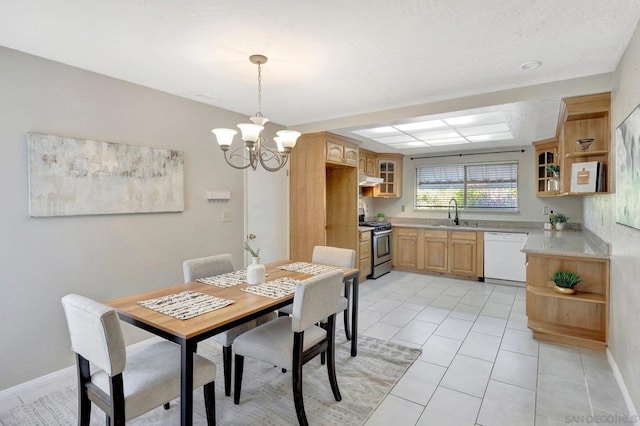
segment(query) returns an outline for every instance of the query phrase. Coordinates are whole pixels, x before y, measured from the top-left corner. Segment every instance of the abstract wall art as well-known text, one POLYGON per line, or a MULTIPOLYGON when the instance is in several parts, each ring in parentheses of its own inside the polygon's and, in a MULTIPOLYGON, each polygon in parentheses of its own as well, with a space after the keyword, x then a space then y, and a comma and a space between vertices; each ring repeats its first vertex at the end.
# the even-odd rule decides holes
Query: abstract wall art
POLYGON ((622 123, 616 130, 616 155, 617 159, 616 188, 616 222, 620 224, 640 229, 640 104, 622 123))
POLYGON ((184 210, 184 154, 180 151, 35 133, 27 133, 29 163, 29 214, 33 217, 162 212, 178 212, 184 210))

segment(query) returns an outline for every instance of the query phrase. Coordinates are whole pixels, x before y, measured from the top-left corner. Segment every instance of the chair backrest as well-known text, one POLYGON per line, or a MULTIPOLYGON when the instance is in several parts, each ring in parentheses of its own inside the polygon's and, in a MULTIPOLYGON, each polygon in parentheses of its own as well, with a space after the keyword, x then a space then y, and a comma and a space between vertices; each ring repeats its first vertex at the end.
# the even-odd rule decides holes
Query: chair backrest
POLYGON ((204 257, 183 261, 183 273, 185 282, 190 282, 198 279, 226 273, 234 271, 231 254, 223 254, 219 255, 204 257))
POLYGON ((72 345, 72 350, 86 359, 100 369, 105 371, 109 376, 120 374, 126 366, 126 350, 119 319, 116 311, 105 305, 83 296, 75 294, 70 294, 62 297, 62 303, 65 313, 72 345))
POLYGON ((341 270, 335 270, 314 276, 298 284, 295 292, 292 313, 292 331, 297 332, 303 331, 308 327, 326 319, 330 315, 334 314, 338 311, 344 275, 341 270))
POLYGON ((355 250, 335 247, 323 246, 315 246, 312 255, 312 263, 322 264, 340 267, 351 268, 355 267, 356 254, 355 250))

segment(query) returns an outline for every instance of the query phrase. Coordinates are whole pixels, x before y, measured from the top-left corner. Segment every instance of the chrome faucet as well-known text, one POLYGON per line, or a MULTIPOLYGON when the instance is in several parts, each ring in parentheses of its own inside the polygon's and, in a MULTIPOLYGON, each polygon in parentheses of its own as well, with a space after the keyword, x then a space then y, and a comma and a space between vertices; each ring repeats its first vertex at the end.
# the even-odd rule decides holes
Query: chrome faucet
POLYGON ((454 222, 456 226, 459 225, 458 207, 457 202, 453 197, 449 202, 448 213, 448 218, 451 219, 451 202, 453 202, 455 206, 455 215, 454 222))

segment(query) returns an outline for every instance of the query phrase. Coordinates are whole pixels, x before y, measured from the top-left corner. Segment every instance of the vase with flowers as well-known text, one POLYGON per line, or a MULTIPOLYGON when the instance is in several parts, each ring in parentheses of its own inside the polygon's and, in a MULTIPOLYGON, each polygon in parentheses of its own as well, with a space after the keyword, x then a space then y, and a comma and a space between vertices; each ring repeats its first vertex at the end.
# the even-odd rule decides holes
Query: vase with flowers
POLYGON ((247 268, 247 284, 252 285, 260 284, 266 282, 266 270, 265 265, 260 263, 260 259, 259 255, 260 249, 254 250, 249 244, 246 240, 243 248, 250 253, 252 257, 252 262, 247 268))

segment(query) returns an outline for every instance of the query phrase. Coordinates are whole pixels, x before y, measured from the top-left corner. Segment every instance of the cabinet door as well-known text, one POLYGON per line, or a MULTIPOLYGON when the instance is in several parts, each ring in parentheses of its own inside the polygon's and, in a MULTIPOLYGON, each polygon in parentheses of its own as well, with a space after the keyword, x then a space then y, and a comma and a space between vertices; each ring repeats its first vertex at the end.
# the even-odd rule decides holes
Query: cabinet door
POLYGON ((358 162, 358 168, 360 173, 368 174, 367 173, 367 157, 361 154, 360 154, 358 162))
POLYGON ((440 272, 448 272, 448 238, 447 231, 424 231, 424 269, 429 271, 440 272))
POLYGON ((549 147, 536 150, 536 162, 535 166, 536 180, 536 196, 547 195, 558 195, 560 188, 560 178, 551 173, 547 172, 546 168, 548 164, 559 165, 559 160, 557 147, 549 147))
POLYGON ((344 164, 354 166, 354 167, 358 165, 358 149, 347 146, 343 146, 343 160, 344 164))
POLYGON ((474 237, 474 240, 451 239, 451 272, 457 274, 476 276, 476 242, 474 237))
POLYGON ((397 265, 403 267, 413 268, 417 268, 418 239, 417 232, 412 235, 408 235, 398 234, 398 258, 397 265))
POLYGON ((326 147, 326 161, 329 162, 339 163, 342 164, 343 162, 343 158, 344 146, 331 142, 327 142, 326 147))
POLYGON ((370 176, 376 176, 377 174, 376 166, 376 162, 374 157, 366 156, 368 157, 365 157, 366 164, 365 173, 370 176))

